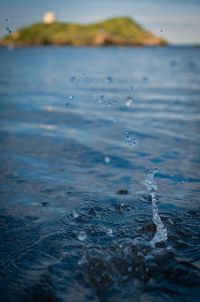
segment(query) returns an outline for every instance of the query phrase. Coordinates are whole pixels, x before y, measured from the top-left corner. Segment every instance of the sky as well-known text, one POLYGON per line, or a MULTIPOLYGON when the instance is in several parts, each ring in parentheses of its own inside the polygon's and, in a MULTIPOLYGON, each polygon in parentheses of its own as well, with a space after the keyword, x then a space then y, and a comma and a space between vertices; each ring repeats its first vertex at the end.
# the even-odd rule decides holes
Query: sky
POLYGON ((0 37, 6 34, 6 27, 8 27, 13 31, 36 22, 41 22, 44 13, 48 11, 53 11, 56 15, 57 20, 67 22, 91 23, 104 20, 111 17, 122 16, 128 16, 139 22, 142 26, 158 35, 167 39, 170 43, 177 44, 200 44, 200 0, 0 0, 0 37))

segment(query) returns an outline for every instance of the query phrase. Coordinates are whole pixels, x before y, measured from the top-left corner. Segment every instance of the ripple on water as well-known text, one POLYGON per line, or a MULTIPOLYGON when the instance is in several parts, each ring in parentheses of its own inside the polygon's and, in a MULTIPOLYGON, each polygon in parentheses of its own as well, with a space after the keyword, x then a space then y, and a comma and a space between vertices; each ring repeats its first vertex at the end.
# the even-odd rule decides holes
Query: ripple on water
MULTIPOLYGON (((82 205, 71 212, 61 213, 37 220, 33 223, 24 222, 19 216, 16 220, 14 228, 4 229, 5 236, 0 238, 5 243, 1 245, 1 264, 7 283, 7 289, 11 296, 15 294, 20 297, 26 297, 27 289, 33 288, 37 289, 37 297, 41 299, 45 293, 52 292, 52 296, 59 295, 63 301, 71 295, 70 288, 73 284, 77 284, 81 291, 88 287, 89 292, 98 293, 95 297, 103 301, 109 301, 110 295, 119 301, 125 297, 128 289, 130 294, 125 298, 130 301, 131 294, 135 293, 139 300, 144 293, 148 294, 149 299, 155 295, 166 293, 166 301, 170 300, 171 295, 184 298, 188 302, 192 291, 193 297, 197 296, 198 288, 200 284, 199 255, 197 251, 199 247, 199 226, 198 221, 199 209, 185 213, 179 212, 165 212, 160 214, 168 230, 168 242, 157 242, 156 248, 152 248, 150 243, 155 233, 156 229, 151 217, 151 203, 144 201, 139 196, 138 200, 128 196, 126 201, 116 200, 103 205, 90 197, 83 196, 82 205), (12 244, 18 233, 16 244, 12 244), (188 228, 188 222, 192 227, 188 228), (53 291, 56 285, 57 291, 53 291), (41 285, 45 286, 46 292, 41 285)), ((11 223, 11 217, 6 215, 1 217, 2 224, 11 223)), ((88 294, 84 292, 83 297, 88 294)))

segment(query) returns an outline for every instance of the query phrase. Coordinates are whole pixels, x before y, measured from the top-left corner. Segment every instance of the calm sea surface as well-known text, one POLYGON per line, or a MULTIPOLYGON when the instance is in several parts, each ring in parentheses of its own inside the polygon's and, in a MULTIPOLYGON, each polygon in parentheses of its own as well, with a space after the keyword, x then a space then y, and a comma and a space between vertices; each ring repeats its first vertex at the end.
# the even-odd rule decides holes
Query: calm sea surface
POLYGON ((199 301, 200 289, 200 172, 200 49, 187 47, 145 48, 46 48, 0 49, 0 141, 1 145, 0 226, 0 289, 1 301, 115 302, 148 302, 199 301), (160 239, 152 246, 152 239, 161 230, 160 239), (154 177, 147 171, 157 169, 154 177), (163 227, 167 234, 167 240, 163 233, 163 227))

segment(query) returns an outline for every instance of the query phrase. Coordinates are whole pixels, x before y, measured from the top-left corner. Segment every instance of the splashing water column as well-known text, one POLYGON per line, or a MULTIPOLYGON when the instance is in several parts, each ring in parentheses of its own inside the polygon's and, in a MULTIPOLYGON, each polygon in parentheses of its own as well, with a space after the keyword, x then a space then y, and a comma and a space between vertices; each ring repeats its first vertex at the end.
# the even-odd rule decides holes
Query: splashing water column
POLYGON ((152 203, 153 219, 153 221, 156 226, 156 233, 155 233, 153 238, 150 242, 150 245, 154 248, 156 244, 157 243, 162 242, 167 240, 167 230, 162 221, 160 217, 157 205, 156 196, 157 184, 154 178, 155 174, 159 171, 156 169, 152 170, 149 170, 147 173, 145 183, 146 187, 150 194, 152 203))

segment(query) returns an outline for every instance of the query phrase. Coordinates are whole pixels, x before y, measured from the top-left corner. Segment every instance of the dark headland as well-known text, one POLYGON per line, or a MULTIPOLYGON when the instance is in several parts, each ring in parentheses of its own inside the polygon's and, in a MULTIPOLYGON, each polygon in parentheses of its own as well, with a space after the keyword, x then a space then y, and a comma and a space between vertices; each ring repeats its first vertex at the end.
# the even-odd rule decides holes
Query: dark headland
POLYGON ((131 18, 123 17, 113 18, 102 22, 84 25, 82 24, 70 23, 66 23, 55 21, 50 24, 38 23, 32 25, 21 29, 6 36, 0 41, 0 45, 5 46, 9 45, 18 46, 29 46, 52 45, 65 46, 63 45, 76 46, 94 46, 96 47, 113 45, 120 46, 163 46, 167 44, 166 40, 156 36, 152 33, 146 30, 133 20, 131 18))

